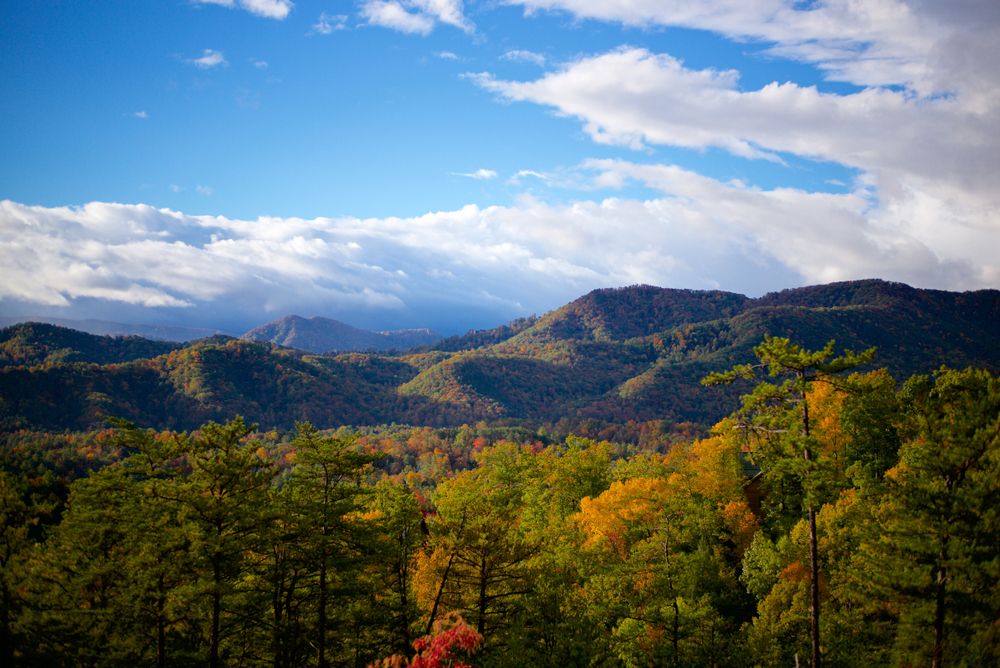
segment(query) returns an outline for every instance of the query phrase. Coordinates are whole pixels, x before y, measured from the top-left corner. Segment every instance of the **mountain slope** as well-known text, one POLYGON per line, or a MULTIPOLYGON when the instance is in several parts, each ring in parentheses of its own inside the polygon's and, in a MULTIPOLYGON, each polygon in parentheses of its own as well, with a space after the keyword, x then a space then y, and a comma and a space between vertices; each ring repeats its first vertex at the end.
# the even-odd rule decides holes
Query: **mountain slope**
POLYGON ((19 365, 28 366, 63 364, 79 362, 103 365, 151 358, 183 348, 184 344, 150 340, 136 336, 111 337, 94 335, 45 323, 30 322, 13 326, 0 330, 0 368, 19 365))
MULTIPOLYGON (((442 341, 409 354, 349 354, 317 356, 271 344, 215 337, 174 349, 157 348, 174 344, 91 336, 39 325, 26 326, 0 343, 7 368, 0 368, 0 429, 82 430, 102 425, 101 413, 121 416, 147 427, 187 429, 240 414, 266 428, 289 428, 304 419, 321 428, 394 422, 439 427, 497 420, 534 427, 592 420, 620 424, 655 421, 692 422, 707 428, 735 409, 748 386, 704 388, 698 381, 709 373, 754 360, 752 349, 768 334, 788 337, 812 350, 836 338, 838 351, 879 348, 873 368, 886 367, 900 381, 915 373, 931 373, 943 365, 1000 370, 1000 292, 993 290, 963 293, 921 290, 882 281, 857 281, 785 291, 753 299, 721 292, 698 292, 641 286, 593 292, 547 315, 442 341)), ((317 319, 287 318, 286 341, 314 332, 317 319)))
MULTIPOLYGON (((670 290, 647 286, 595 291, 545 316, 531 327, 499 343, 476 350, 479 379, 486 369, 496 369, 488 382, 476 382, 457 373, 442 374, 430 367, 406 385, 406 392, 436 398, 473 393, 485 416, 548 421, 558 414, 620 422, 662 419, 710 424, 734 410, 746 387, 704 388, 698 381, 709 373, 754 360, 752 350, 767 334, 788 337, 808 348, 816 350, 835 338, 838 350, 877 347, 880 352, 872 368, 885 367, 900 380, 916 373, 930 373, 943 365, 956 367, 977 366, 1000 371, 1000 293, 990 290, 967 293, 919 290, 901 284, 869 280, 790 290, 751 300, 731 293, 670 290), (538 400, 534 403, 510 399, 502 366, 490 361, 499 358, 535 360, 535 366, 521 364, 520 376, 538 400), (589 385, 571 384, 566 379, 587 378, 589 385)), ((460 366, 474 365, 467 356, 460 366)))
POLYGON ((289 315, 256 328, 240 337, 245 340, 270 342, 319 354, 330 351, 367 350, 379 351, 393 349, 403 350, 433 343, 440 340, 442 336, 428 329, 417 329, 377 332, 357 329, 336 320, 315 316, 307 319, 296 315, 289 315))

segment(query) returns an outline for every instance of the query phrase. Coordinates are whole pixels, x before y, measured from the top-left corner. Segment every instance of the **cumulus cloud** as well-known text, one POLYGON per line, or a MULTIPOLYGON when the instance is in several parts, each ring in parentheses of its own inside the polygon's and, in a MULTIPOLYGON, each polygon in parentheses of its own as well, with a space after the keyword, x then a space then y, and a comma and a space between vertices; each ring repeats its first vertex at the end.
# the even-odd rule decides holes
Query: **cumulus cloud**
POLYGON ((507 60, 523 62, 530 62, 543 67, 545 63, 545 58, 543 55, 524 50, 510 50, 499 57, 504 60, 507 60))
POLYGON ((187 62, 203 69, 207 69, 218 66, 228 66, 228 63, 225 59, 222 53, 211 49, 206 49, 203 56, 197 59, 188 59, 187 62))
POLYGON ((195 190, 200 194, 208 196, 212 194, 213 190, 212 188, 207 186, 197 185, 195 190))
MULTIPOLYGON (((696 149, 718 147, 743 158, 781 161, 785 153, 855 168, 874 209, 864 217, 869 222, 890 214, 900 226, 904 224, 928 247, 959 257, 962 244, 983 242, 973 230, 1000 230, 1000 108, 983 102, 992 94, 1000 99, 1000 88, 991 88, 987 76, 973 92, 923 98, 909 90, 869 88, 844 96, 790 83, 772 83, 758 90, 740 91, 738 71, 690 70, 674 57, 635 48, 621 48, 611 52, 579 58, 533 81, 502 81, 487 73, 466 75, 478 85, 510 101, 527 101, 551 107, 561 115, 578 118, 594 141, 640 149, 661 144, 696 149)), ((620 170, 609 170, 603 177, 605 185, 615 186, 620 170)))
POLYGON ((256 68, 264 70, 268 68, 269 64, 265 61, 257 61, 253 63, 256 68))
POLYGON ((312 25, 312 31, 316 33, 327 35, 332 34, 334 31, 346 29, 346 22, 348 18, 346 15, 330 15, 324 12, 319 18, 316 24, 312 25))
POLYGON ((133 115, 138 118, 142 118, 144 119, 148 118, 146 111, 138 111, 133 113, 133 115))
POLYGON ((419 13, 409 13, 397 0, 373 0, 364 4, 361 10, 361 16, 367 20, 369 24, 388 28, 410 34, 428 35, 434 28, 434 19, 419 13))
POLYGON ((229 8, 239 7, 254 14, 265 17, 281 20, 285 19, 294 5, 290 0, 240 0, 237 2, 234 0, 191 0, 198 4, 213 4, 223 6, 229 8))
POLYGON ((470 34, 475 32, 475 25, 464 16, 464 8, 462 0, 381 0, 365 0, 362 4, 360 14, 369 24, 388 28, 410 34, 429 35, 438 22, 454 26, 470 34))

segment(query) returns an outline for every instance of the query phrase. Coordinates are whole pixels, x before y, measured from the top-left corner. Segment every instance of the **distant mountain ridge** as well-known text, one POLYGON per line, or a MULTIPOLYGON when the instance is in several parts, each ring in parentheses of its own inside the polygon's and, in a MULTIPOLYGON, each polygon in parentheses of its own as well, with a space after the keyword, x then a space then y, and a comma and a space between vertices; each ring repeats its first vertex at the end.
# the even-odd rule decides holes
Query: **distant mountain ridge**
POLYGON ((218 329, 184 327, 180 326, 162 325, 127 324, 94 319, 80 320, 39 316, 30 317, 0 317, 0 328, 5 328, 16 324, 32 322, 48 324, 100 336, 139 336, 151 340, 168 341, 182 343, 218 335, 233 335, 218 329))
MULTIPOLYGON (((214 337, 181 346, 132 338, 99 337, 38 325, 22 325, 0 333, 0 432, 102 428, 104 415, 120 416, 147 427, 193 430, 207 420, 223 420, 238 414, 265 427, 289 428, 306 419, 319 428, 397 423, 433 427, 455 427, 484 420, 536 429, 546 425, 563 434, 585 425, 693 424, 703 431, 734 410, 749 386, 704 387, 698 382, 708 374, 754 360, 753 349, 767 335, 786 337, 813 351, 835 338, 837 352, 878 347, 878 357, 866 370, 884 367, 900 382, 914 374, 930 374, 944 365, 954 368, 976 367, 1000 373, 1000 291, 988 290, 961 293, 919 289, 876 279, 787 290, 755 299, 719 291, 690 291, 641 286, 594 291, 552 312, 397 353, 317 355, 304 351, 309 335, 328 330, 365 333, 327 319, 283 318, 274 332, 285 344, 214 337)), ((368 338, 353 343, 375 349, 368 338)))
POLYGON ((320 354, 331 351, 402 350, 435 343, 445 337, 428 329, 412 329, 377 332, 358 329, 336 320, 319 316, 307 318, 296 315, 287 316, 253 329, 240 337, 244 340, 268 342, 320 354))

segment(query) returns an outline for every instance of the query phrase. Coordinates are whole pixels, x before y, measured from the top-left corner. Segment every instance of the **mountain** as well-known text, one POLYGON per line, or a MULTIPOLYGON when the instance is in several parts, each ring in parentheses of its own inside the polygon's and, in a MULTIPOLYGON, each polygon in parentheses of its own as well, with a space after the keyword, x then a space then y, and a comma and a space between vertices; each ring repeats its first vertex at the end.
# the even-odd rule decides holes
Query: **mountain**
POLYGON ((256 328, 240 337, 245 340, 270 342, 319 354, 331 351, 371 350, 380 351, 395 349, 404 350, 433 343, 444 337, 428 329, 414 329, 378 332, 357 329, 333 319, 316 316, 307 319, 296 315, 289 315, 256 328))
POLYGON ((787 337, 813 351, 836 339, 838 352, 848 348, 858 351, 877 346, 879 353, 872 368, 885 367, 900 381, 916 373, 929 374, 944 365, 961 368, 970 365, 1000 371, 1000 292, 994 290, 960 293, 919 289, 874 279, 788 290, 755 299, 719 291, 672 290, 646 286, 597 290, 545 316, 530 327, 491 346, 465 351, 460 340, 438 342, 460 352, 425 370, 400 388, 402 394, 432 398, 459 397, 484 418, 552 422, 567 418, 603 420, 619 423, 662 419, 710 424, 734 410, 746 386, 704 388, 699 382, 706 374, 755 360, 752 350, 767 334, 787 337))
POLYGON ((101 365, 116 364, 142 359, 149 359, 183 348, 183 343, 156 341, 136 336, 97 336, 76 330, 45 323, 28 322, 0 330, 0 368, 18 366, 28 367, 80 363, 101 365))
POLYGON ((6 327, 25 322, 45 323, 96 335, 119 336, 140 336, 147 339, 177 342, 186 342, 218 335, 229 335, 222 330, 160 325, 127 324, 93 319, 81 320, 33 316, 28 318, 10 317, 0 317, 0 327, 6 327))
MULTIPOLYGON (((288 428, 305 419, 320 428, 391 423, 444 427, 488 421, 533 428, 546 424, 561 433, 590 425, 669 424, 693 423, 703 430, 732 412, 749 386, 703 387, 698 381, 709 373, 754 360, 753 349, 767 334, 787 337, 813 351, 835 338, 838 350, 879 348, 873 368, 886 367, 900 382, 915 373, 930 374, 944 365, 957 368, 972 366, 1000 373, 1000 292, 993 290, 959 293, 919 289, 872 279, 789 290, 754 299, 719 291, 674 290, 645 286, 595 291, 540 318, 524 319, 493 329, 440 340, 405 353, 317 355, 271 343, 215 337, 162 351, 154 346, 177 345, 93 336, 26 324, 4 331, 0 347, 7 367, 0 369, 0 430, 83 430, 102 426, 102 415, 116 415, 154 428, 195 429, 206 420, 223 420, 238 413, 265 428, 288 428)), ((286 317, 283 342, 303 349, 318 331, 359 332, 334 320, 286 317)))

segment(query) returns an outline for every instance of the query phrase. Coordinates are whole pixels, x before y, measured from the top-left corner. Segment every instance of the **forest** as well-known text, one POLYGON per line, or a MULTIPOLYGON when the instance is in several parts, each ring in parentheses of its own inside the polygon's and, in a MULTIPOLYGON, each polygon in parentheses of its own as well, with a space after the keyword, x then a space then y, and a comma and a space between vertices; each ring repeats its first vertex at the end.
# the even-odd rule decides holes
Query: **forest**
MULTIPOLYGON (((234 408, 228 417, 183 430, 135 412, 124 418, 92 406, 103 427, 85 430, 7 430, 0 479, 0 664, 7 666, 474 666, 609 667, 684 666, 1000 666, 1000 377, 986 368, 947 369, 897 379, 873 363, 874 350, 855 353, 830 343, 811 352, 787 338, 764 336, 747 357, 718 364, 701 374, 704 391, 738 395, 728 414, 710 427, 675 421, 576 421, 546 424, 483 420, 452 426, 315 427, 302 418, 290 429, 252 425, 234 408)), ((360 356, 355 364, 376 364, 387 377, 400 371, 393 359, 360 356)), ((44 368, 21 366, 19 374, 41 373, 44 368)))

